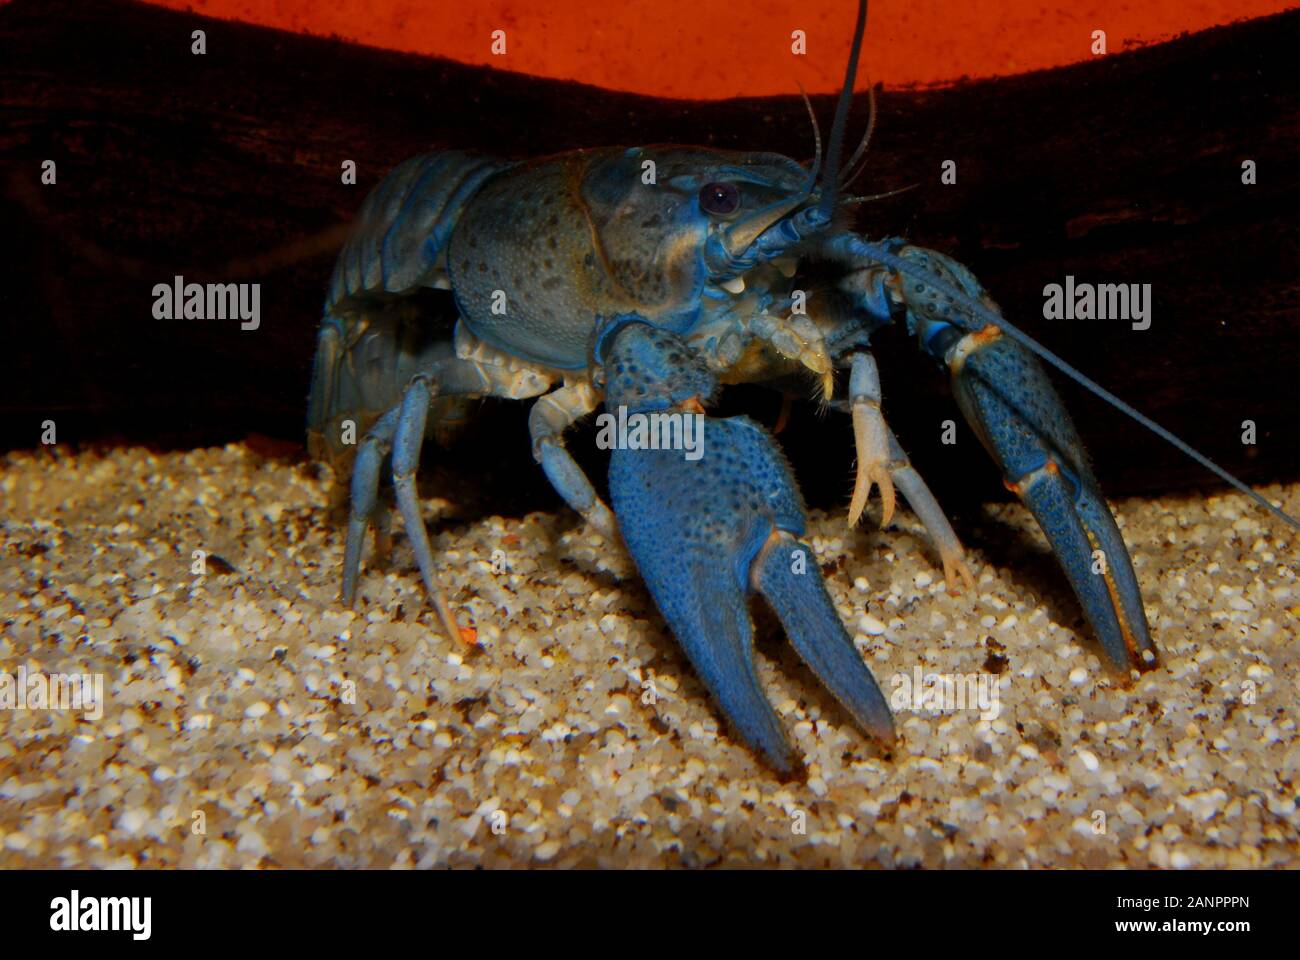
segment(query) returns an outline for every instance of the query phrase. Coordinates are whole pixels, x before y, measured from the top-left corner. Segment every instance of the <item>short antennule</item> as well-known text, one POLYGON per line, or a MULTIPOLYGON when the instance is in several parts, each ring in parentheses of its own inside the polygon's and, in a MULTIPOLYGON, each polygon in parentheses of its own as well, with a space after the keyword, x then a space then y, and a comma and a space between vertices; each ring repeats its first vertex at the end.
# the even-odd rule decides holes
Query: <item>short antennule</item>
POLYGON ((843 87, 837 101, 835 115, 826 153, 822 180, 824 192, 818 209, 828 218, 833 214, 839 191, 838 180, 846 130, 867 19, 867 0, 859 0, 858 15, 843 87))
POLYGON ((817 178, 819 174, 822 161, 822 143, 820 131, 815 111, 807 94, 802 85, 799 84, 800 93, 812 124, 814 137, 815 153, 811 166, 809 180, 804 193, 810 195, 815 187, 817 178))

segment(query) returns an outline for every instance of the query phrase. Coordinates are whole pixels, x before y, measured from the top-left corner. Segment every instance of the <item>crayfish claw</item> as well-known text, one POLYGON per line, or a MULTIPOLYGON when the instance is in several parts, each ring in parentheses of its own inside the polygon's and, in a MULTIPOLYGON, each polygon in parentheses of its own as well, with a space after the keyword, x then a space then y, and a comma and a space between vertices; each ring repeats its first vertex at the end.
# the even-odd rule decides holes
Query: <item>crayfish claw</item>
POLYGON ((860 728, 885 746, 893 745, 895 734, 891 713, 884 697, 842 624, 811 556, 811 548, 786 531, 775 529, 754 562, 751 574, 752 585, 762 593, 777 614, 798 654, 820 681, 849 713, 860 728))
POLYGON ((712 375, 675 334, 639 323, 620 329, 606 359, 606 407, 626 407, 628 417, 649 411, 698 417, 704 440, 694 457, 674 449, 615 446, 610 459, 609 494, 624 540, 654 600, 700 676, 739 735, 777 770, 790 772, 796 757, 776 714, 764 694, 754 665, 749 595, 760 591, 773 607, 800 656, 867 734, 892 743, 893 723, 885 699, 842 624, 826 590, 812 549, 801 541, 806 523, 804 507, 788 465, 769 433, 745 416, 718 420, 693 411, 713 392, 712 375))
POLYGON ((1123 671, 1151 669, 1157 660, 1133 565, 1115 521, 1089 465, 1073 423, 1036 359, 1020 345, 1000 335, 993 326, 952 341, 945 358, 953 371, 954 392, 963 413, 1003 471, 1005 483, 1033 513, 1065 573, 1112 667, 1123 671))

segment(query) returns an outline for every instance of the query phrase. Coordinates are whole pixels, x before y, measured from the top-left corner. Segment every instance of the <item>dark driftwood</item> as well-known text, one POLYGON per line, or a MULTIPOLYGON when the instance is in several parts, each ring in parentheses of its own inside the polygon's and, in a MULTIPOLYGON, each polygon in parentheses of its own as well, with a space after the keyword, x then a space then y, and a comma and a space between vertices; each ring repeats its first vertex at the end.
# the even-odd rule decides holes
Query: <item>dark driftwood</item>
MULTIPOLYGON (((117 2, 20 0, 0 9, 0 217, 7 239, 0 299, 7 363, 0 394, 0 443, 33 446, 42 420, 54 416, 63 441, 126 440, 170 444, 218 442, 256 432, 300 440, 313 334, 340 226, 385 169, 411 154, 445 144, 519 156, 601 144, 674 141, 809 154, 808 126, 797 97, 712 103, 671 102, 507 74, 117 2), (151 288, 178 273, 195 280, 261 280, 263 328, 241 333, 237 321, 155 321, 151 288), (39 163, 57 160, 58 186, 41 187, 39 163), (190 30, 207 30, 207 56, 190 54, 190 30), (340 184, 340 162, 357 161, 359 185, 340 184), (278 261, 253 256, 295 243, 278 261)), ((885 92, 866 190, 921 187, 861 210, 858 227, 871 235, 901 233, 967 262, 1015 320, 1102 382, 1234 469, 1261 480, 1300 473, 1296 214, 1300 213, 1300 87, 1300 10, 1065 69, 936 92, 885 92), (1140 334, 1123 322, 1044 321, 1042 287, 1069 274, 1082 280, 1153 284, 1153 326, 1140 334), (937 171, 945 158, 958 162, 958 185, 940 186, 937 171), (1258 447, 1241 446, 1241 421, 1259 423, 1258 447), (1240 184, 1244 159, 1258 162, 1258 186, 1240 184)), ((941 379, 899 335, 880 345, 887 409, 920 465, 941 488, 989 492, 997 483, 968 431, 955 449, 939 447, 939 422, 955 414, 941 379)), ((1109 491, 1168 488, 1207 477, 1099 402, 1064 386, 1109 491)), ((844 421, 803 412, 783 437, 815 499, 843 497, 851 457, 844 421)), ((527 463, 522 421, 496 412, 519 435, 510 452, 491 449, 482 463, 527 463)), ((777 406, 761 393, 741 399, 771 423, 777 406)))

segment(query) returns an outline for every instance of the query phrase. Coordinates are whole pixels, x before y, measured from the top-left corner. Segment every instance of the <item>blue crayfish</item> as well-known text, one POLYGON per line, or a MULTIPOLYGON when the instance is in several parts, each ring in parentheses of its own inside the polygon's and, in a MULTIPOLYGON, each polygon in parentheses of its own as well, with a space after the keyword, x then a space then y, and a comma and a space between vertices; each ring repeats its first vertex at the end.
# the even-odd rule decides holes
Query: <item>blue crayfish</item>
POLYGON ((845 133, 866 19, 861 1, 848 66, 823 160, 820 134, 810 168, 778 154, 667 146, 579 150, 519 163, 447 150, 413 158, 395 168, 366 199, 333 274, 319 336, 309 414, 311 451, 352 472, 342 597, 353 603, 365 536, 372 522, 386 539, 388 508, 380 494, 381 478, 390 480, 426 588, 450 637, 460 636, 454 613, 440 589, 414 481, 425 435, 444 438, 461 426, 475 397, 538 398, 529 416, 533 453, 556 491, 598 531, 621 536, 676 638, 740 736, 780 771, 795 767, 792 749, 755 673, 748 597, 757 590, 771 603, 797 651, 865 732, 887 743, 894 737, 889 707, 836 614, 804 536, 805 512, 794 478, 773 437, 751 419, 706 417, 720 383, 772 382, 811 370, 824 399, 851 414, 858 470, 848 520, 856 523, 872 490, 878 487, 887 523, 900 490, 934 539, 950 587, 973 582, 957 536, 882 416, 880 380, 868 345, 876 330, 899 321, 949 373, 961 411, 1046 534, 1110 663, 1121 671, 1154 667, 1156 654, 1130 558, 1073 426, 1040 364, 1040 356, 1114 403, 1239 487, 1250 490, 1090 381, 1010 324, 968 270, 943 254, 893 239, 874 242, 838 226, 871 135, 842 163, 845 133), (704 447, 697 458, 672 449, 614 449, 609 467, 610 510, 562 444, 564 431, 602 405, 625 415, 676 414, 702 418, 704 447), (831 266, 837 279, 827 295, 807 300, 804 265, 831 266), (431 309, 429 290, 446 290, 446 309, 431 309), (836 397, 837 370, 847 370, 847 396, 836 397))

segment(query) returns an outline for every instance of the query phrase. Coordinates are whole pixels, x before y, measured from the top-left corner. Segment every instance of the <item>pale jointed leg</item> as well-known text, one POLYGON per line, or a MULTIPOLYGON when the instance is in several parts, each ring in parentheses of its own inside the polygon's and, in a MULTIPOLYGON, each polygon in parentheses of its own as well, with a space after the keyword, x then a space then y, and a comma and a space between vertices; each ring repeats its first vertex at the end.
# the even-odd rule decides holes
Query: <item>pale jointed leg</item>
POLYGON ((923 522, 934 546, 939 552, 949 592, 959 593, 958 578, 971 590, 975 590, 975 578, 964 558, 964 550, 953 528, 921 476, 910 463, 893 433, 889 430, 889 440, 894 466, 891 471, 891 476, 915 513, 923 522))
POLYGON ((613 538, 616 533, 615 521, 607 505, 601 501, 587 477, 563 445, 562 434, 569 427, 592 412, 601 401, 589 383, 581 382, 567 385, 538 399, 530 410, 529 423, 534 456, 545 472, 552 485, 565 501, 605 537, 613 538))
POLYGON ((973 590, 975 586, 974 577, 964 559, 964 551, 950 523, 923 479, 911 464, 897 439, 884 420, 881 408, 881 391, 877 365, 869 353, 861 351, 853 355, 849 391, 858 461, 856 482, 849 513, 849 526, 856 524, 864 508, 873 485, 880 487, 883 507, 882 524, 887 524, 892 517, 896 501, 894 488, 896 484, 925 526, 935 547, 939 552, 949 590, 957 592, 959 579, 973 590))
POLYGON ((850 527, 855 526, 862 514, 873 486, 880 487, 883 511, 881 525, 889 523, 894 512, 896 498, 889 470, 891 458, 888 440, 889 434, 881 409, 881 390, 877 366, 871 354, 857 351, 853 356, 849 388, 852 420, 858 461, 855 484, 849 511, 848 522, 850 527))

